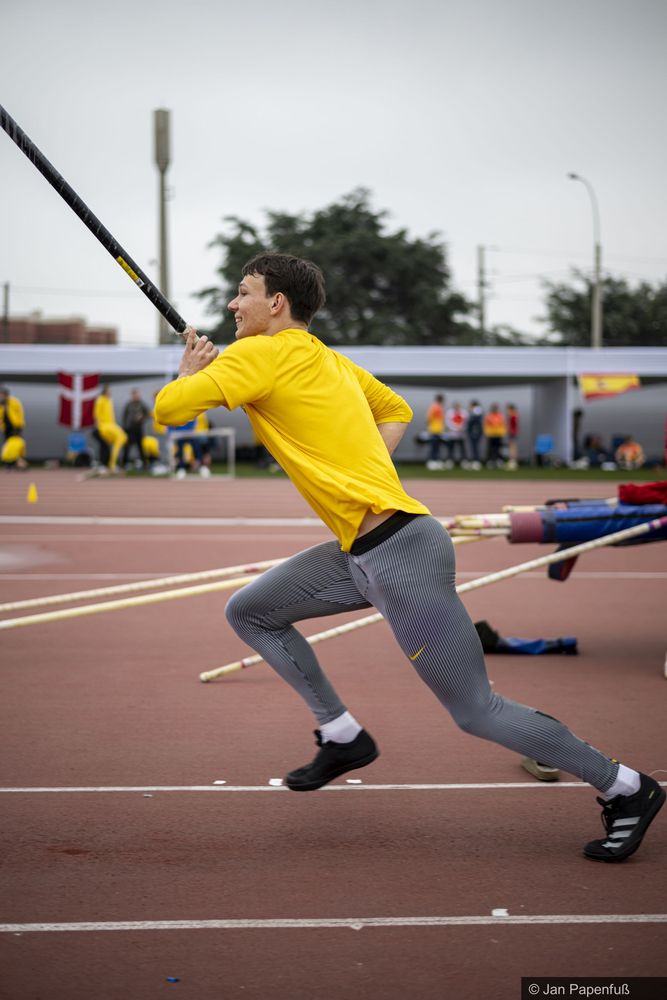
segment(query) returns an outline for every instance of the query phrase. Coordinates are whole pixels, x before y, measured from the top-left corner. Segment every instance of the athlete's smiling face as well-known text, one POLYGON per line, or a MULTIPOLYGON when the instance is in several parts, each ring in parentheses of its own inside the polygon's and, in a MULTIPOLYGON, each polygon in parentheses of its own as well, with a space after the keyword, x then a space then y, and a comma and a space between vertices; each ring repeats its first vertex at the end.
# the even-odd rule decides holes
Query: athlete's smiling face
POLYGON ((227 305, 234 315, 236 326, 236 339, 263 334, 267 332, 273 313, 272 305, 275 305, 275 296, 267 296, 264 276, 251 274, 244 277, 238 288, 238 295, 227 305))

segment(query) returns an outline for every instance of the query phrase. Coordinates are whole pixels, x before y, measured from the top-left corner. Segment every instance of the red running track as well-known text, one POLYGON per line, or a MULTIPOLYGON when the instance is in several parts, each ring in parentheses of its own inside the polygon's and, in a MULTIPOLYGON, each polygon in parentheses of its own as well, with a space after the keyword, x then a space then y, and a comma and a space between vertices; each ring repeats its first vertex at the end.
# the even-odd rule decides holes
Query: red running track
MULTIPOLYGON (((211 685, 200 685, 197 674, 247 653, 224 620, 225 593, 2 632, 2 753, 0 780, 2 806, 3 890, 0 905, 0 997, 15 1000, 140 1000, 169 994, 199 1000, 274 997, 278 1000, 520 997, 521 976, 664 976, 667 825, 661 815, 636 855, 622 866, 595 865, 582 857, 581 845, 602 830, 593 792, 567 776, 554 787, 532 782, 512 753, 461 734, 407 666, 383 623, 319 645, 321 660, 352 710, 376 736, 383 753, 373 766, 316 794, 298 796, 268 783, 311 756, 311 719, 294 696, 263 664, 211 685)), ((27 479, 3 475, 0 515, 0 602, 282 556, 329 537, 315 524, 257 524, 252 518, 311 518, 308 509, 286 481, 191 482, 129 480, 76 482, 71 472, 37 474, 38 504, 26 504, 27 479), (155 523, 108 523, 109 517, 163 518, 155 523), (245 518, 247 523, 207 524, 201 518, 245 518)), ((579 735, 629 763, 667 780, 664 545, 591 552, 563 585, 537 571, 465 596, 472 618, 486 618, 505 635, 578 636, 580 657, 488 658, 497 689, 565 720, 579 735)), ((544 483, 408 483, 440 515, 494 511, 506 504, 546 500, 544 483)), ((514 546, 497 539, 458 548, 459 577, 462 581, 546 553, 547 547, 514 546)), ((548 484, 549 495, 606 496, 605 484, 548 484)), ((305 623, 307 634, 332 624, 330 619, 305 623)))

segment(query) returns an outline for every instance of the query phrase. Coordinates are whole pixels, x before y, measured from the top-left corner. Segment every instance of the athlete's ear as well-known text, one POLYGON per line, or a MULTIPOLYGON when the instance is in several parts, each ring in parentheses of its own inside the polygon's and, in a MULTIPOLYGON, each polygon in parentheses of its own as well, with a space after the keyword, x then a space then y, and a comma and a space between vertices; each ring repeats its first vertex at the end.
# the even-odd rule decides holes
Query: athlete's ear
POLYGON ((277 292, 272 298, 270 305, 271 312, 275 315, 279 313, 287 303, 287 300, 283 293, 277 292))

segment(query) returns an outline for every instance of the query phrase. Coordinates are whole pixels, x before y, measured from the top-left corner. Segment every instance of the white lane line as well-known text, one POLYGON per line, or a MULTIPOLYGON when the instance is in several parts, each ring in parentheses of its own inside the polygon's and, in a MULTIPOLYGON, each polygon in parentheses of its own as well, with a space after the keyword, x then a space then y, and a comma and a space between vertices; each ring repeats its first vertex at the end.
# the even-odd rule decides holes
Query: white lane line
MULTIPOLYGON (((574 570, 572 579, 585 580, 596 580, 600 579, 610 582, 621 580, 645 579, 650 580, 667 578, 667 572, 661 571, 619 571, 611 570, 607 572, 581 571, 574 570)), ((475 577, 497 572, 496 570, 457 571, 457 577, 475 577)), ((545 573, 527 572, 517 579, 548 579, 545 573)))
POLYGON ((71 932, 148 931, 179 930, 247 930, 339 928, 359 930, 366 928, 398 928, 421 927, 541 925, 594 924, 632 924, 667 923, 667 913, 639 914, 558 914, 491 916, 486 915, 458 916, 324 918, 171 920, 34 923, 12 923, 0 924, 0 933, 71 932))
MULTIPOLYGON (((0 794, 57 794, 179 792, 251 793, 260 792, 283 793, 289 791, 286 786, 271 784, 239 786, 212 784, 195 786, 52 786, 0 787, 0 794)), ((577 788, 592 791, 591 787, 583 782, 533 782, 470 783, 397 784, 369 784, 351 785, 347 783, 338 785, 330 784, 319 790, 325 792, 346 791, 356 793, 367 791, 430 791, 534 789, 538 788, 561 789, 577 788)), ((667 787, 667 781, 658 783, 667 787)))
POLYGON ((138 573, 134 572, 120 573, 0 573, 0 580, 22 581, 50 581, 60 580, 64 581, 85 580, 124 580, 160 578, 166 575, 176 575, 183 572, 182 569, 167 573, 159 572, 150 572, 138 573))
POLYGON ((275 527, 290 526, 322 528, 322 520, 314 517, 199 517, 165 516, 161 517, 151 516, 92 516, 0 515, 0 524, 65 525, 124 526, 186 526, 190 527, 205 526, 235 527, 242 526, 254 527, 261 526, 275 527))
MULTIPOLYGON (((116 573, 0 573, 0 581, 5 580, 10 581, 85 580, 146 579, 181 573, 182 569, 170 572, 116 573)), ((603 579, 610 582, 617 580, 648 580, 667 579, 667 571, 622 571, 600 572, 579 571, 576 575, 576 579, 587 579, 592 580, 603 579)), ((457 570, 457 577, 475 578, 480 575, 487 575, 498 570, 457 570)), ((523 579, 544 579, 544 573, 528 573, 523 574, 523 579)), ((106 540, 115 542, 119 541, 119 536, 108 536, 106 540)), ((82 536, 80 540, 101 540, 82 536)), ((182 539, 178 536, 164 536, 170 539, 182 539)), ((285 539, 284 534, 271 537, 285 539)), ((138 536, 126 536, 133 541, 138 536)), ((196 537, 201 540, 204 535, 196 537)), ((236 541, 241 536, 235 536, 236 541)))
MULTIPOLYGON (((143 544, 168 541, 183 541, 183 531, 174 532, 126 533, 112 531, 103 534, 87 532, 83 533, 65 532, 61 529, 51 531, 4 534, 0 534, 0 542, 11 544, 29 542, 45 543, 54 540, 59 543, 66 543, 74 541, 98 542, 139 541, 143 544)), ((252 525, 252 532, 244 533, 230 527, 229 531, 233 531, 233 541, 250 541, 295 540, 303 545, 304 531, 289 531, 284 528, 277 530, 270 530, 264 526, 252 525)), ((188 540, 205 541, 211 540, 216 541, 227 540, 228 536, 223 533, 224 529, 220 528, 215 531, 194 531, 191 526, 188 530, 188 540)), ((333 538, 331 534, 324 525, 320 525, 322 537, 333 538)), ((312 538, 311 531, 312 526, 308 526, 308 539, 312 538)))

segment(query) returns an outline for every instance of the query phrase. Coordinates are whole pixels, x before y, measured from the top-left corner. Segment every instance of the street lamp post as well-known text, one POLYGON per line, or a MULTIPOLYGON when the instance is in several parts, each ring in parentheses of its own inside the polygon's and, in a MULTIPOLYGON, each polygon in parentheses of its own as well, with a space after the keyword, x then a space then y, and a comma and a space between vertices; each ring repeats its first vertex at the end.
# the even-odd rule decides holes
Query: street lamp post
POLYGON ((594 240, 594 274, 591 315, 591 347, 596 348, 602 347, 602 316, 603 312, 602 301, 601 266, 602 250, 601 246, 599 210, 594 190, 590 182, 582 176, 571 171, 567 176, 570 179, 582 182, 585 186, 590 197, 593 216, 594 240))
MULTIPOLYGON (((169 298, 169 282, 166 197, 166 173, 170 163, 170 111, 163 109, 156 109, 154 115, 155 161, 160 176, 159 197, 159 252, 160 290, 165 298, 169 298)), ((160 313, 158 320, 158 335, 160 344, 167 344, 172 342, 169 323, 160 313)))

